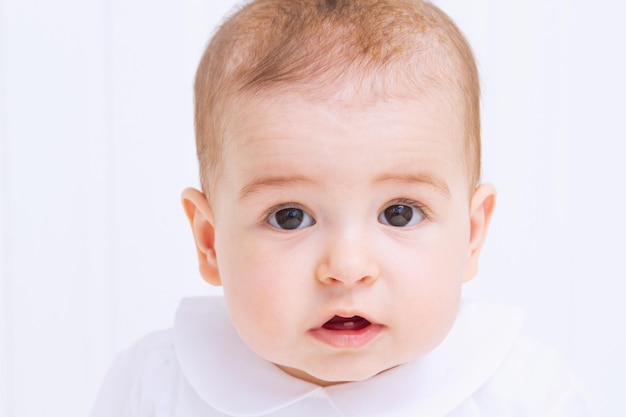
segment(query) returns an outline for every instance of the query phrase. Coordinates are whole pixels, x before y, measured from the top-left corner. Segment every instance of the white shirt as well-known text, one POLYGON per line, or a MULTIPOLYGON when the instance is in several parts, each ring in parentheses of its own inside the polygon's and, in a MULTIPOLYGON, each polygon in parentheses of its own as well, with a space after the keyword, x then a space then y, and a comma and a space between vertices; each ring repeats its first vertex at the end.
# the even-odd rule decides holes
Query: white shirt
POLYGON ((589 415, 584 396, 558 355, 539 344, 519 336, 522 320, 522 312, 508 307, 464 301, 454 326, 439 346, 423 358, 394 368, 368 380, 323 387, 292 377, 258 356, 241 341, 229 319, 222 297, 184 299, 178 309, 174 329, 148 335, 118 357, 108 374, 92 411, 92 417, 187 417, 242 416, 406 417, 581 417, 589 415))

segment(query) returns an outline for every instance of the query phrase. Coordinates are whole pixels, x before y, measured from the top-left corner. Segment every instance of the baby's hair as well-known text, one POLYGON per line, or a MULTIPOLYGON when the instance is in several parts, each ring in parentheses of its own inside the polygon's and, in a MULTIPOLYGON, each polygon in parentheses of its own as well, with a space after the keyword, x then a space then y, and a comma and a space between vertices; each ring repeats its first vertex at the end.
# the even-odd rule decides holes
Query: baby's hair
POLYGON ((323 99, 347 83, 357 87, 359 94, 369 98, 372 92, 379 97, 419 98, 420 94, 433 93, 446 99, 451 112, 457 111, 462 104, 465 134, 463 151, 471 189, 478 183, 480 174, 480 134, 479 83, 476 66, 470 46, 460 31, 447 15, 431 3, 418 0, 258 0, 246 4, 223 23, 207 47, 197 70, 195 84, 195 118, 196 140, 202 188, 205 193, 210 193, 210 179, 219 173, 226 121, 233 116, 234 101, 247 95, 285 93, 300 93, 311 99, 323 99))

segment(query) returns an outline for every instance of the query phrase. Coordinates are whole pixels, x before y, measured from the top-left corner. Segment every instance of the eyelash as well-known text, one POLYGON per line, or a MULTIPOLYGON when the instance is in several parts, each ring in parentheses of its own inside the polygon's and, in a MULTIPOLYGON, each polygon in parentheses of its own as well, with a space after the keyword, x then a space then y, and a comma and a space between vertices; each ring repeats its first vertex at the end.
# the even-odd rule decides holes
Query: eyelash
POLYGON ((430 220, 432 218, 432 214, 428 208, 422 204, 414 200, 401 198, 402 199, 393 200, 385 204, 383 210, 388 207, 394 205, 403 205, 411 207, 416 209, 423 215, 426 220, 430 220))
POLYGON ((284 209, 292 208, 301 210, 307 213, 310 213, 310 211, 300 204, 296 203, 282 203, 272 207, 265 212, 262 218, 263 218, 265 223, 269 224, 269 220, 271 216, 284 209))

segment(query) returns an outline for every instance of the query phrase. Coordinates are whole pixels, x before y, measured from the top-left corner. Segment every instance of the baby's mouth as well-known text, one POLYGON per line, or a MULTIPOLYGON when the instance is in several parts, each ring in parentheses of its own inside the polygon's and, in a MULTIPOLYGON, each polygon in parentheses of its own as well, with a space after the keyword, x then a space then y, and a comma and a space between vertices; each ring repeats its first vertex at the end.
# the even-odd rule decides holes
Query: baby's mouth
POLYGON ((364 348, 368 345, 384 331, 385 326, 377 323, 373 323, 361 316, 355 315, 347 317, 335 315, 319 327, 314 328, 310 330, 310 334, 318 340, 334 349, 341 349, 356 350, 364 348))
POLYGON ((343 317, 335 315, 334 317, 329 320, 322 326, 324 329, 338 331, 345 331, 352 330, 357 331, 365 328, 371 325, 369 321, 359 316, 343 317))

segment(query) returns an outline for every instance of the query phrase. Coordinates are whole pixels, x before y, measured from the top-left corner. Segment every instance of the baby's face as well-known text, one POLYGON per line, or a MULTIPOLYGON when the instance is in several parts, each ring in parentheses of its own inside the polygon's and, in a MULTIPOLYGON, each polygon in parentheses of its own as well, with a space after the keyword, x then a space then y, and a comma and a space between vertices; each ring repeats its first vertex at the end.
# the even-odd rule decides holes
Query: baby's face
POLYGON ((454 111, 433 99, 379 101, 374 104, 355 104, 350 100, 308 101, 302 96, 294 95, 244 101, 228 126, 222 168, 211 203, 217 283, 223 285, 229 311, 237 331, 250 348, 294 376, 320 384, 363 379, 417 358, 433 349, 449 331, 457 313, 462 283, 473 276, 485 222, 484 196, 470 201, 467 169, 462 155, 464 130, 460 111, 454 111))

